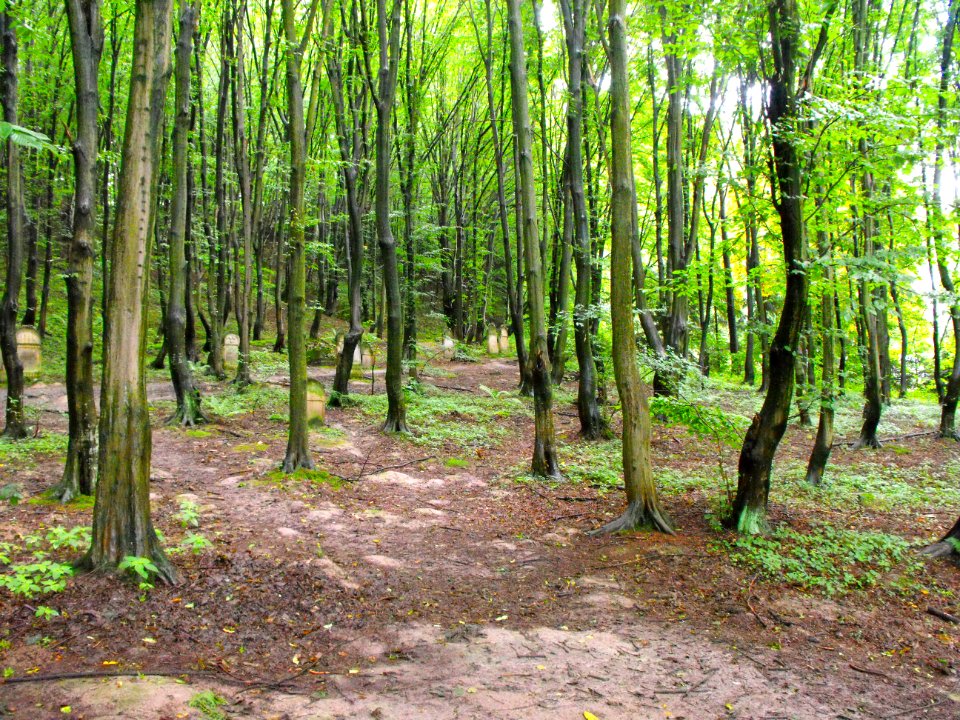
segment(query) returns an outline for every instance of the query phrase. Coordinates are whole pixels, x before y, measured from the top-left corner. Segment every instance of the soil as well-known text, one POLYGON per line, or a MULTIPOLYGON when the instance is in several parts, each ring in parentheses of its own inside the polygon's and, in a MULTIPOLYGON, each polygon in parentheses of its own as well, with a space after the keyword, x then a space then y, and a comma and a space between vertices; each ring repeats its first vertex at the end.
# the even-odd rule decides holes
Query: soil
MULTIPOLYGON (((0 683, 0 716, 27 718, 240 718, 522 718, 534 720, 641 718, 960 718, 960 684, 955 673, 960 629, 926 613, 928 603, 955 614, 949 600, 864 591, 832 599, 750 576, 714 548, 719 534, 704 520, 709 499, 695 490, 664 502, 681 531, 674 537, 642 533, 597 537, 585 534, 622 511, 622 496, 582 486, 517 483, 514 478, 532 453, 532 419, 516 415, 504 418, 505 437, 452 466, 445 460, 466 455, 454 442, 438 450, 385 435, 356 408, 328 411, 326 424, 343 432, 340 438, 313 437, 314 457, 331 482, 273 476, 285 449, 285 426, 261 411, 208 425, 203 438, 164 425, 158 412, 153 431, 152 514, 168 541, 185 535, 177 514, 184 498, 199 506, 199 531, 215 544, 208 552, 176 554, 180 583, 144 591, 111 575, 78 575, 55 597, 27 602, 0 593, 0 631, 11 646, 0 654, 0 666, 14 668, 13 682, 0 683), (207 713, 188 704, 209 689, 227 703, 207 713), (57 607, 60 616, 41 621, 34 616, 40 602, 57 607)), ((26 502, 0 510, 0 541, 52 527, 89 524, 89 509, 26 502)), ((714 473, 717 452, 674 427, 655 427, 654 466, 714 473)), ((478 363, 441 363, 456 378, 430 380, 462 393, 513 389, 517 368, 505 359, 478 363)), ((30 497, 43 492, 60 473, 60 463, 42 458, 31 468, 0 467, 0 485, 16 480, 30 497)), ((947 463, 960 455, 953 445, 917 436, 908 457, 881 450, 883 463, 947 463)), ((41 428, 65 430, 63 386, 33 387, 27 402, 43 408, 41 428)), ((901 530, 917 523, 910 512, 856 513, 856 522, 901 530)), ((780 456, 802 458, 810 447, 806 430, 790 429, 780 456)), ((939 562, 930 569, 940 587, 960 593, 960 571, 939 562)), ((918 536, 952 525, 957 508, 927 513, 918 536)), ((574 409, 560 406, 557 432, 573 441, 578 427, 574 409)), ((772 520, 803 524, 800 510, 772 502, 772 520)), ((168 384, 150 383, 151 400, 169 396, 168 384)), ((838 448, 834 462, 851 462, 852 452, 838 448)), ((369 392, 369 383, 357 382, 352 392, 369 392)), ((314 377, 329 378, 332 371, 310 369, 314 377)))

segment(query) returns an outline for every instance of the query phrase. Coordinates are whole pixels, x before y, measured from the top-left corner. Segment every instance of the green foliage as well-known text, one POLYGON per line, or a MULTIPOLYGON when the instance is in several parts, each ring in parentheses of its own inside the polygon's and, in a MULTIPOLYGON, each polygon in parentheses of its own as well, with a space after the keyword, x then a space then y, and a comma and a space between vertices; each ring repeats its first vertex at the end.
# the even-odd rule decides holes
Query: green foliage
POLYGON ((41 132, 36 131, 4 121, 0 121, 0 142, 9 140, 15 144, 28 149, 51 152, 62 159, 69 156, 67 150, 52 143, 49 137, 41 132))
POLYGON ((78 526, 68 529, 59 526, 55 526, 47 531, 45 538, 51 549, 58 550, 64 548, 77 552, 89 547, 91 540, 91 528, 88 526, 78 526))
POLYGON ((22 485, 15 483, 10 483, 0 488, 0 502, 6 502, 15 507, 22 499, 23 495, 23 490, 22 485))
POLYGON ((708 439, 729 447, 738 447, 749 423, 743 417, 726 413, 721 408, 670 397, 653 397, 650 402, 650 411, 653 416, 659 418, 668 425, 681 425, 686 427, 691 433, 699 438, 708 439))
POLYGON ((125 556, 117 566, 118 571, 136 576, 145 581, 149 581, 151 577, 159 573, 159 569, 149 558, 136 556, 125 556))
POLYGON ((188 702, 189 707, 198 710, 206 720, 227 720, 227 715, 219 708, 227 704, 226 700, 212 691, 207 690, 196 694, 188 702))
POLYGON ((52 593, 60 592, 65 589, 67 579, 73 575, 73 567, 69 564, 56 562, 49 560, 40 560, 36 562, 10 565, 6 574, 0 576, 0 587, 5 588, 13 594, 31 598, 52 593))
POLYGON ((799 532, 785 526, 775 529, 768 535, 741 535, 732 541, 722 543, 732 562, 770 580, 783 580, 800 588, 817 590, 829 596, 843 595, 853 590, 869 588, 878 585, 885 575, 899 566, 907 573, 915 572, 923 564, 909 555, 910 544, 902 538, 884 533, 851 531, 824 524, 812 526, 807 532, 799 532))
POLYGON ((39 605, 35 611, 35 616, 40 619, 46 620, 60 615, 59 611, 54 608, 42 605, 39 605))

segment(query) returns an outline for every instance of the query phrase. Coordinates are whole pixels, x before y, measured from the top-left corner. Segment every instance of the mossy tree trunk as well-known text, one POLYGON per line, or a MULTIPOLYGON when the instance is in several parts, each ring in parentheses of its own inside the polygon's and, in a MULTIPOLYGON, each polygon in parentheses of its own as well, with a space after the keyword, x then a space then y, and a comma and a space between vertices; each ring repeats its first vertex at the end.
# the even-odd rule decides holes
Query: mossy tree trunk
POLYGON ((528 293, 529 329, 529 370, 534 398, 535 418, 535 437, 531 471, 534 475, 552 478, 561 477, 555 442, 551 374, 544 307, 543 273, 540 250, 536 198, 536 188, 533 167, 532 140, 527 91, 527 75, 522 22, 519 0, 508 0, 508 21, 510 48, 510 73, 513 123, 516 140, 519 181, 520 206, 517 211, 520 217, 528 293))
POLYGON ((151 240, 155 221, 159 145, 166 92, 170 74, 171 9, 170 0, 137 0, 135 6, 134 47, 113 237, 109 248, 111 269, 107 291, 107 319, 101 399, 98 475, 90 550, 83 564, 95 570, 113 570, 129 555, 148 559, 157 567, 157 580, 174 583, 177 577, 158 540, 150 515, 149 483, 152 440, 144 371, 146 343, 146 303, 151 240))
MULTIPOLYGON (((306 155, 306 136, 301 69, 303 46, 296 35, 293 0, 282 0, 282 15, 286 48, 286 65, 291 167, 289 183, 289 210, 287 303, 289 332, 288 357, 290 378, 288 443, 283 464, 283 472, 293 472, 301 468, 313 468, 309 448, 309 436, 306 412, 307 394, 306 350, 304 328, 305 306, 305 232, 304 228, 306 155)), ((309 38, 318 0, 313 0, 303 38, 309 38)))
POLYGON ((186 335, 187 305, 187 277, 190 270, 187 262, 185 246, 188 220, 188 197, 189 131, 191 111, 190 82, 190 66, 194 31, 197 19, 197 8, 191 3, 186 3, 180 15, 178 40, 175 53, 175 110, 173 148, 172 196, 168 253, 169 295, 165 320, 165 336, 169 359, 169 366, 177 404, 176 411, 170 419, 170 423, 191 426, 205 422, 201 409, 200 393, 194 382, 187 352, 186 335))
POLYGON ((836 392, 835 387, 835 354, 834 343, 836 315, 833 299, 834 289, 834 272, 831 246, 829 236, 825 230, 819 230, 818 235, 818 250, 823 268, 822 288, 820 293, 822 363, 821 374, 821 392, 818 430, 807 468, 806 481, 815 485, 821 484, 825 468, 830 456, 834 439, 834 421, 836 392))
POLYGON ((632 163, 629 90, 627 64, 626 0, 610 0, 608 26, 611 93, 612 198, 611 205, 611 288, 612 356, 615 378, 623 415, 622 456, 627 508, 622 516, 595 532, 601 533, 649 527, 672 535, 673 530, 658 501, 650 459, 651 433, 648 404, 636 360, 631 247, 634 233, 635 184, 632 163))
POLYGON ((66 381, 69 434, 67 455, 62 479, 55 491, 61 501, 66 502, 79 494, 93 493, 96 471, 96 415, 93 380, 93 276, 96 212, 99 90, 98 72, 104 40, 100 0, 68 0, 66 7, 70 34, 76 92, 76 136, 72 149, 75 175, 73 225, 67 252, 67 338, 66 381))
MULTIPOLYGON (((7 392, 3 436, 15 439, 26 437, 27 433, 24 409, 24 372, 17 350, 16 334, 24 250, 24 218, 22 177, 19 148, 12 138, 6 144, 7 187, 6 192, 7 256, 5 284, 0 309, 0 348, 7 379, 7 392)), ((0 13, 0 52, 3 66, 0 78, 0 101, 3 107, 3 117, 6 122, 16 125, 18 121, 18 46, 14 20, 7 11, 0 13)))

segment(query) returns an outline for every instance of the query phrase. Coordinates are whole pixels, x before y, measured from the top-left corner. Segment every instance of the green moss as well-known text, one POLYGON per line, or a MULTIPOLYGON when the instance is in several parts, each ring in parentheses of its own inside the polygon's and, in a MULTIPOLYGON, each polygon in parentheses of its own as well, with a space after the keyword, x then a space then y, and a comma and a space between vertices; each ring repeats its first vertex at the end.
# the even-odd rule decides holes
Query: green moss
POLYGON ((232 448, 232 452, 243 453, 249 453, 260 452, 268 448, 268 445, 262 441, 254 443, 238 444, 232 448))
POLYGON ((185 433, 188 437, 195 438, 204 438, 209 437, 213 434, 211 432, 206 430, 193 428, 185 431, 185 433))
MULTIPOLYGON (((38 495, 33 496, 27 500, 27 504, 42 506, 56 506, 61 505, 52 488, 38 495)), ((92 509, 94 505, 95 499, 95 495, 78 495, 65 504, 64 507, 80 510, 85 510, 92 509)))
POLYGON ((340 489, 346 481, 333 475, 322 469, 316 469, 310 470, 301 468, 292 473, 285 473, 281 470, 275 470, 269 473, 266 477, 269 482, 281 488, 285 488, 291 483, 301 483, 305 482, 317 485, 326 485, 336 490, 340 489))
POLYGON ((766 518, 765 510, 745 507, 738 518, 737 525, 737 532, 744 535, 763 535, 769 528, 766 518))
POLYGON ((469 461, 459 458, 451 457, 446 459, 444 463, 446 467, 455 468, 462 468, 469 467, 470 464, 469 461))

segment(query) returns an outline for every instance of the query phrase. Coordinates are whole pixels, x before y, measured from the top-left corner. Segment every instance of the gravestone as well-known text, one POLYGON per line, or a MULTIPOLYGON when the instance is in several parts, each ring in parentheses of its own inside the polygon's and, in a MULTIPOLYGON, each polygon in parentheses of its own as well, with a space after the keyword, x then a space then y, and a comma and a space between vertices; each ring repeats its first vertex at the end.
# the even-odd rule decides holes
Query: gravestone
POLYGON ((306 414, 308 424, 315 425, 323 425, 325 421, 326 395, 323 384, 317 381, 310 380, 307 386, 307 401, 306 414))
POLYGON ((373 368, 374 362, 374 356, 372 346, 368 343, 364 342, 358 347, 361 353, 361 365, 364 370, 373 368))
POLYGON ((39 374, 41 367, 41 340, 38 331, 30 326, 22 326, 17 330, 16 339, 18 356, 23 367, 24 375, 31 376, 39 374))
POLYGON ((499 354, 500 350, 497 329, 495 326, 491 326, 488 330, 488 348, 487 350, 489 355, 495 355, 499 354))
POLYGON ((449 335, 444 335, 442 339, 442 353, 445 358, 450 359, 454 355, 455 345, 454 341, 449 335))
POLYGON ((239 346, 240 340, 238 335, 230 333, 224 337, 223 356, 224 365, 231 367, 236 367, 239 360, 239 346))
POLYGON ((502 326, 500 331, 499 340, 499 350, 501 354, 505 354, 509 352, 510 348, 510 343, 508 331, 506 326, 502 326))

